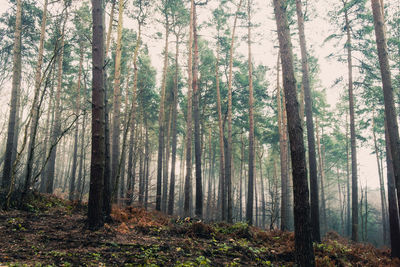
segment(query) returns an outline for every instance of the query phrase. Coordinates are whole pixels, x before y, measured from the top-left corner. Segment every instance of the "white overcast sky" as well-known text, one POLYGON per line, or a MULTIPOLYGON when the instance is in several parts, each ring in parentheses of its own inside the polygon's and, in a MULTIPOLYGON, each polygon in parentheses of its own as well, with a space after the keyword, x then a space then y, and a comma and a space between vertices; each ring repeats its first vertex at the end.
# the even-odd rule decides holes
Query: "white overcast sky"
MULTIPOLYGON (((326 87, 327 91, 328 101, 333 108, 338 100, 339 94, 345 92, 343 86, 332 87, 334 80, 341 76, 346 75, 346 67, 345 63, 339 63, 335 60, 329 60, 325 58, 333 51, 337 51, 330 44, 322 46, 324 39, 334 32, 333 26, 327 21, 328 11, 333 8, 331 7, 341 2, 338 0, 309 0, 308 2, 316 9, 312 11, 313 15, 310 21, 306 23, 306 31, 307 45, 314 51, 314 55, 318 58, 320 66, 320 72, 321 88, 316 88, 318 91, 326 87)), ((276 63, 276 37, 275 35, 276 25, 273 19, 273 15, 272 0, 253 0, 254 4, 253 22, 260 25, 254 30, 255 42, 253 45, 253 55, 256 63, 266 65, 273 69, 276 63)), ((374 188, 378 187, 378 175, 375 157, 371 155, 371 150, 367 148, 360 148, 358 151, 358 156, 360 172, 359 175, 363 186, 368 179, 368 186, 374 188)), ((153 64, 157 69, 160 76, 161 71, 161 53, 164 42, 160 41, 152 41, 148 38, 148 42, 153 64)), ((206 21, 210 18, 211 6, 204 8, 198 8, 199 21, 206 21)), ((3 110, 9 100, 9 93, 7 97, 6 90, 1 90, 2 94, 1 99, 3 108, 1 113, 5 114, 3 110)), ((247 51, 247 43, 242 41, 236 52, 246 55, 247 51)), ((8 0, 0 0, 0 13, 5 12, 9 7, 8 0)), ((205 38, 212 34, 208 28, 199 32, 205 38)), ((135 29, 135 25, 128 21, 124 26, 135 29)), ((238 35, 245 36, 244 29, 240 29, 238 35)), ((292 39, 293 43, 297 45, 297 34, 292 39)), ((390 0, 394 3, 399 3, 399 0, 390 0)), ((158 29, 148 29, 153 31, 157 30, 162 31, 162 28, 158 29)), ((38 0, 41 4, 44 1, 38 0)))

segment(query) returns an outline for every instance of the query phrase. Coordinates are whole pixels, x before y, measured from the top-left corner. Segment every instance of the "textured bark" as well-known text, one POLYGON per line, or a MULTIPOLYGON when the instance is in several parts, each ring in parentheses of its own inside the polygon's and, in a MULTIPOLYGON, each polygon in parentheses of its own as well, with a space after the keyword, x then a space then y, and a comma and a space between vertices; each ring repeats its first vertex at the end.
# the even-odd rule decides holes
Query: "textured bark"
POLYGON ((391 76, 389 60, 387 44, 385 33, 385 26, 382 13, 383 9, 379 0, 371 0, 374 19, 375 33, 382 80, 385 109, 385 114, 386 118, 388 135, 390 142, 390 148, 392 157, 393 173, 397 191, 398 204, 400 207, 400 150, 399 146, 400 142, 399 138, 398 123, 396 117, 396 112, 394 102, 392 81, 391 80, 391 76))
POLYGON ((198 218, 202 218, 203 212, 203 200, 202 177, 201 154, 202 153, 201 148, 200 125, 199 103, 200 99, 200 92, 198 82, 199 53, 198 48, 197 22, 196 6, 194 4, 193 15, 193 35, 194 47, 193 70, 193 83, 192 87, 193 89, 193 108, 194 130, 195 159, 196 188, 195 214, 198 218))
POLYGON ((103 225, 103 197, 105 149, 105 143, 104 136, 105 132, 104 125, 104 76, 103 72, 104 60, 104 41, 103 18, 103 11, 104 9, 102 0, 92 0, 92 7, 93 30, 92 51, 92 60, 93 64, 92 77, 92 141, 90 182, 90 186, 88 208, 88 221, 89 227, 94 228, 103 225))
POLYGON ((158 142, 158 147, 157 170, 157 175, 156 198, 156 210, 161 210, 162 190, 162 172, 163 158, 164 144, 165 112, 166 78, 168 63, 168 47, 169 41, 168 43, 169 33, 169 20, 167 10, 165 10, 165 38, 164 59, 163 74, 162 79, 161 92, 161 96, 159 114, 158 121, 159 125, 158 142))
POLYGON ((303 131, 299 114, 299 105, 297 101, 296 82, 294 75, 292 47, 290 37, 290 32, 287 20, 284 1, 280 0, 274 0, 274 10, 276 19, 279 43, 281 54, 282 67, 284 80, 284 88, 286 99, 288 126, 292 164, 294 202, 295 247, 295 255, 296 263, 300 266, 315 266, 315 261, 312 240, 309 198, 305 152, 303 137, 303 131))
POLYGON ((249 168, 248 177, 248 194, 246 210, 246 218, 247 222, 251 225, 253 224, 253 204, 254 198, 253 194, 254 190, 254 165, 255 167, 254 159, 255 155, 254 148, 254 125, 253 104, 254 100, 253 99, 253 87, 252 70, 251 37, 251 2, 252 1, 248 0, 247 6, 248 24, 248 71, 249 75, 248 80, 249 78, 249 159, 248 164, 249 168))
POLYGON ((303 13, 301 0, 296 0, 296 7, 300 41, 302 64, 302 84, 305 100, 306 122, 307 130, 308 152, 310 179, 310 188, 311 220, 312 231, 313 237, 313 241, 317 242, 321 242, 320 234, 319 217, 318 189, 317 172, 317 167, 315 147, 315 142, 313 118, 312 108, 311 87, 310 88, 309 71, 305 34, 303 13))
POLYGON ((227 219, 228 223, 232 223, 232 176, 231 172, 232 170, 232 80, 233 58, 235 35, 236 29, 238 16, 242 5, 243 0, 240 0, 235 15, 233 27, 232 32, 230 48, 229 57, 229 62, 228 85, 228 110, 227 114, 228 122, 228 135, 226 156, 225 161, 226 159, 225 177, 227 192, 228 207, 227 208, 227 219))
POLYGON ((7 135, 5 155, 4 162, 2 184, 2 188, 7 189, 11 186, 11 188, 14 186, 12 180, 11 182, 13 159, 13 153, 16 154, 17 148, 17 142, 15 142, 15 138, 17 130, 18 105, 18 101, 20 93, 21 77, 21 38, 22 24, 21 20, 22 12, 22 0, 17 0, 16 18, 14 39, 13 54, 12 86, 11 90, 10 111, 9 115, 7 135))
POLYGON ((187 110, 187 119, 186 124, 187 122, 186 141, 186 173, 184 189, 184 216, 190 216, 190 193, 191 183, 192 161, 192 56, 193 34, 193 22, 194 4, 194 0, 191 0, 190 19, 189 39, 188 46, 188 90, 187 95, 188 93, 187 99, 188 103, 187 110))
POLYGON ((350 201, 351 190, 350 189, 350 173, 349 154, 349 133, 348 117, 346 113, 346 166, 347 194, 347 216, 346 214, 347 219, 347 223, 346 227, 347 235, 349 238, 351 235, 351 217, 350 212, 351 208, 350 201))
POLYGON ((392 257, 400 258, 400 228, 399 215, 399 211, 396 192, 396 187, 394 177, 393 163, 392 158, 388 133, 386 119, 385 122, 385 139, 386 149, 387 175, 388 197, 389 219, 390 237, 391 249, 391 253, 392 257))

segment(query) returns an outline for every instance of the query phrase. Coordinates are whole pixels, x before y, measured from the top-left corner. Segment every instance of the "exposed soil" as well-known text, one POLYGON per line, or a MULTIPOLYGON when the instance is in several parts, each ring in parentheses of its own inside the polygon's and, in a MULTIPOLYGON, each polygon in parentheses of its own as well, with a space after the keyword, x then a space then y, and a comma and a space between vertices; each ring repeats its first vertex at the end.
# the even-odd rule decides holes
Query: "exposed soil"
MULTIPOLYGON (((293 252, 294 240, 293 233, 281 232, 267 232, 242 224, 207 224, 189 219, 179 219, 165 216, 159 213, 146 211, 140 208, 114 209, 112 216, 114 221, 98 231, 89 231, 85 225, 86 207, 59 200, 53 197, 40 197, 23 210, 0 211, 0 265, 26 265, 84 266, 248 266, 294 266, 294 256, 293 252)), ((376 249, 369 245, 352 244, 332 232, 322 244, 315 245, 316 259, 319 266, 400 266, 400 261, 389 257, 389 251, 376 249)))

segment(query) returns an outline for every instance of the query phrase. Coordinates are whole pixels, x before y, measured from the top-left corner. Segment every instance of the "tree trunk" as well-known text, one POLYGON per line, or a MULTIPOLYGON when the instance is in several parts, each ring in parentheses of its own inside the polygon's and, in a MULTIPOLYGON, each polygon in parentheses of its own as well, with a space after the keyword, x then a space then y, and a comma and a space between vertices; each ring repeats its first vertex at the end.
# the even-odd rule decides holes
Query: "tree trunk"
POLYGON ((248 24, 248 57, 249 89, 249 161, 248 166, 249 164, 248 189, 248 194, 246 210, 246 219, 250 226, 253 224, 253 204, 254 198, 253 194, 254 188, 254 165, 255 167, 254 158, 254 126, 253 103, 253 87, 252 72, 251 35, 251 2, 252 1, 248 0, 247 6, 248 24))
POLYGON ((280 152, 281 174, 281 228, 280 226, 281 231, 285 231, 289 229, 289 192, 288 183, 289 178, 288 169, 288 163, 287 124, 287 118, 285 106, 285 98, 283 94, 281 97, 280 78, 280 54, 279 52, 277 62, 277 98, 278 120, 279 141, 280 147, 280 152))
POLYGON ((123 22, 124 2, 123 0, 119 0, 119 13, 118 22, 117 39, 115 61, 114 89, 113 101, 112 136, 111 172, 112 182, 112 199, 115 204, 118 198, 119 176, 120 149, 120 134, 121 120, 120 116, 121 102, 121 90, 120 86, 121 76, 121 61, 122 49, 121 49, 123 22))
POLYGON ((156 210, 161 211, 162 176, 163 155, 164 147, 164 140, 165 108, 166 82, 166 78, 168 63, 168 48, 169 26, 168 15, 165 9, 165 38, 164 59, 163 74, 162 78, 161 93, 160 107, 158 120, 159 124, 158 145, 157 173, 156 204, 156 210))
POLYGON ((320 234, 318 192, 317 169, 315 146, 314 127, 313 120, 312 105, 311 90, 309 76, 309 70, 306 44, 303 13, 301 0, 296 0, 296 7, 298 23, 301 52, 302 64, 302 87, 304 90, 305 101, 306 121, 307 130, 308 152, 309 164, 310 180, 311 224, 313 237, 313 241, 317 242, 321 242, 320 234))
POLYGON ((84 184, 84 177, 82 177, 83 161, 84 161, 85 153, 85 141, 84 143, 85 137, 85 124, 86 118, 87 117, 83 116, 82 124, 81 139, 80 158, 78 175, 78 179, 77 188, 78 196, 77 196, 79 201, 81 201, 81 197, 79 193, 81 192, 82 185, 84 184))
POLYGON ((386 148, 387 174, 388 197, 389 219, 390 236, 391 250, 391 256, 394 257, 400 258, 400 230, 399 213, 394 176, 393 164, 390 146, 390 138, 388 134, 387 124, 385 118, 385 140, 386 148))
MULTIPOLYGON (((351 239, 356 242, 358 241, 358 182, 357 167, 356 142, 355 123, 354 104, 353 87, 352 64, 352 52, 351 33, 350 24, 348 16, 348 11, 349 10, 345 9, 345 20, 347 39, 346 45, 347 49, 348 76, 349 109, 350 113, 350 129, 351 151, 352 179, 352 235, 351 239)), ((343 2, 345 8, 347 3, 348 2, 343 2)))
POLYGON ((175 63, 175 74, 174 79, 173 98, 172 121, 172 147, 171 164, 170 183, 170 187, 168 203, 168 214, 172 216, 174 208, 175 188, 175 182, 176 160, 177 138, 177 119, 178 97, 178 83, 179 63, 178 58, 179 60, 179 32, 176 36, 176 40, 175 63))
MULTIPOLYGON (((73 160, 71 174, 71 179, 69 195, 69 200, 76 200, 76 197, 77 193, 75 187, 76 174, 77 164, 77 157, 78 143, 79 125, 77 122, 75 132, 74 141, 73 160)), ((75 110, 76 114, 76 116, 78 116, 80 112, 80 100, 81 80, 83 64, 83 48, 81 43, 80 45, 80 56, 77 86, 77 97, 75 110)), ((86 129, 82 129, 83 131, 86 129)))
POLYGON ((60 52, 58 60, 57 89, 55 99, 55 110, 54 123, 50 139, 51 141, 51 146, 53 146, 47 167, 46 193, 50 194, 53 193, 53 188, 55 176, 55 166, 57 151, 57 142, 61 132, 61 92, 62 88, 63 68, 64 45, 65 41, 65 33, 66 23, 68 19, 68 9, 66 9, 61 35, 60 52))
MULTIPOLYGON (((228 120, 228 135, 226 156, 225 161, 226 159, 225 178, 227 190, 228 206, 228 210, 227 219, 228 223, 232 223, 232 177, 231 173, 232 165, 232 81, 233 57, 235 34, 238 16, 243 0, 240 0, 237 10, 235 14, 234 23, 233 27, 230 48, 229 66, 228 83, 228 110, 227 114, 228 120)), ((248 145, 251 147, 251 144, 248 145)))
POLYGON ((169 164, 170 144, 170 139, 172 120, 172 105, 170 105, 168 113, 168 120, 164 121, 167 127, 167 132, 165 150, 165 155, 163 163, 163 172, 162 193, 162 197, 161 210, 165 213, 167 212, 167 208, 168 188, 168 178, 169 164))
POLYGON ((374 142, 374 146, 376 158, 377 160, 378 172, 380 188, 381 207, 382 219, 383 243, 385 244, 387 243, 387 239, 386 235, 387 231, 386 229, 387 225, 386 210, 386 199, 385 192, 384 183, 381 170, 381 166, 379 158, 379 154, 377 141, 375 129, 375 125, 374 120, 375 120, 374 116, 374 112, 373 110, 372 125, 372 130, 374 142))
POLYGON ((93 63, 92 78, 92 140, 91 163, 91 170, 89 198, 88 207, 88 221, 89 227, 94 228, 103 225, 103 211, 102 207, 103 203, 103 193, 105 150, 105 143, 104 136, 105 132, 104 125, 104 76, 103 72, 104 60, 104 41, 103 18, 103 11, 104 9, 102 0, 92 0, 92 7, 93 30, 92 51, 92 59, 93 63))
POLYGON ((275 12, 282 65, 287 114, 291 156, 292 162, 294 205, 295 244, 295 255, 296 263, 300 266, 315 266, 315 261, 312 240, 309 198, 305 152, 303 137, 303 131, 299 114, 299 105, 297 101, 296 82, 294 74, 292 47, 290 37, 290 32, 287 20, 284 1, 280 0, 274 0, 274 12, 275 12))
POLYGON ((187 99, 188 103, 187 110, 187 119, 186 124, 187 122, 186 141, 186 172, 184 194, 185 194, 184 201, 184 216, 187 217, 190 215, 190 193, 191 183, 192 161, 192 56, 193 34, 193 24, 194 4, 194 0, 191 0, 190 19, 189 39, 188 46, 188 94, 187 99))
POLYGON ((13 153, 16 153, 17 149, 17 142, 15 142, 15 138, 17 125, 18 107, 18 101, 20 93, 21 77, 21 38, 22 24, 21 20, 22 14, 22 0, 17 0, 16 19, 15 26, 15 30, 13 52, 13 63, 12 86, 11 91, 10 110, 8 124, 6 147, 5 154, 3 172, 2 184, 2 188, 7 189, 11 187, 10 192, 14 185, 11 179, 12 174, 11 174, 13 162, 12 157, 13 153))
POLYGON ((327 233, 327 223, 326 210, 326 206, 324 190, 325 173, 324 166, 324 162, 322 154, 321 141, 320 142, 319 130, 318 119, 316 119, 316 128, 317 146, 318 150, 319 166, 320 177, 321 197, 321 206, 322 220, 322 224, 323 230, 322 228, 322 233, 325 234, 327 233))
POLYGON ((398 204, 400 207, 400 154, 398 125, 394 103, 393 92, 393 88, 391 78, 390 66, 389 64, 387 43, 385 33, 385 26, 382 13, 383 9, 379 0, 371 0, 374 19, 374 23, 377 47, 382 80, 385 109, 385 114, 386 118, 388 135, 390 142, 390 147, 393 165, 393 173, 397 191, 398 204))
POLYGON ((219 197, 221 205, 221 213, 222 217, 221 218, 223 222, 225 219, 226 204, 225 181, 225 162, 224 139, 224 130, 223 126, 221 100, 219 81, 219 60, 220 48, 219 33, 219 29, 220 25, 219 24, 218 29, 216 60, 216 67, 215 71, 216 79, 217 104, 218 114, 219 140, 220 156, 220 169, 219 186, 220 188, 219 193, 219 197))
POLYGON ((197 28, 197 24, 196 3, 193 10, 193 33, 194 45, 193 84, 192 86, 193 90, 193 108, 194 130, 195 159, 196 189, 195 214, 198 218, 202 218, 203 212, 203 200, 202 177, 201 154, 202 153, 201 148, 200 125, 199 103, 200 99, 200 93, 198 83, 198 72, 199 60, 198 43, 197 28))
POLYGON ((40 88, 42 83, 42 69, 43 61, 44 41, 46 30, 45 32, 47 17, 47 12, 48 0, 45 0, 43 9, 43 13, 41 25, 41 31, 39 43, 38 59, 37 61, 35 77, 34 93, 34 97, 32 107, 32 112, 30 134, 30 138, 28 146, 28 158, 27 156, 25 183, 24 193, 25 195, 28 191, 32 183, 31 179, 34 156, 34 151, 36 144, 36 138, 38 126, 39 118, 39 114, 40 110, 39 101, 40 88))

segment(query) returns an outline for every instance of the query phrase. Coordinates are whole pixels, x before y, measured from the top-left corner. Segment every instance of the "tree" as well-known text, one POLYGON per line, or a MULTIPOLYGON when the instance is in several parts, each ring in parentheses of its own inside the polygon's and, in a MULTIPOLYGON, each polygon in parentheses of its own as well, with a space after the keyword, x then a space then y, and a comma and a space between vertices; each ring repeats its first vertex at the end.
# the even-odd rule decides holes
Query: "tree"
POLYGON ((165 124, 165 108, 166 82, 166 78, 168 63, 168 59, 169 31, 170 33, 169 26, 169 8, 170 3, 169 0, 165 0, 162 4, 163 4, 162 11, 164 16, 165 22, 165 36, 164 59, 163 72, 161 88, 161 96, 159 114, 158 120, 159 124, 158 143, 157 171, 157 181, 156 204, 156 210, 161 210, 162 200, 162 184, 164 188, 164 192, 165 205, 163 205, 164 209, 166 205, 167 191, 167 177, 164 177, 164 180, 162 181, 163 158, 165 137, 164 138, 165 124))
POLYGON ((309 76, 309 70, 305 34, 303 13, 301 0, 296 0, 296 8, 300 41, 302 64, 302 85, 304 89, 305 100, 306 120, 307 132, 308 148, 309 170, 310 174, 311 212, 311 220, 313 240, 317 242, 321 241, 320 237, 319 214, 318 192, 317 169, 315 146, 314 128, 312 107, 311 90, 309 76))
POLYGON ((15 136, 17 136, 17 129, 18 125, 16 123, 18 114, 18 106, 20 90, 21 80, 21 37, 22 25, 21 21, 22 13, 22 0, 17 0, 16 18, 14 39, 13 54, 12 86, 11 91, 10 111, 9 115, 6 146, 4 161, 2 184, 2 188, 7 189, 13 186, 14 181, 11 181, 11 177, 12 175, 11 170, 13 163, 13 152, 15 155, 17 148, 17 144, 15 136))
POLYGON ((112 180, 112 197, 114 202, 116 202, 118 195, 118 187, 119 183, 118 179, 120 156, 120 130, 121 124, 120 120, 121 98, 121 90, 120 86, 121 80, 121 72, 122 38, 123 22, 124 2, 123 0, 119 0, 119 10, 117 34, 117 39, 115 59, 114 86, 113 104, 112 133, 112 151, 111 156, 112 164, 111 162, 112 180))
MULTIPOLYGON (((253 223, 253 205, 254 195, 253 197, 254 189, 254 170, 255 160, 254 153, 255 155, 254 148, 255 147, 254 140, 254 126, 253 103, 253 87, 252 72, 251 35, 251 0, 248 0, 247 4, 248 26, 248 60, 249 82, 249 162, 248 167, 249 165, 248 180, 248 194, 246 210, 246 219, 251 226, 253 223)), ((261 165, 261 159, 260 162, 261 165)))
MULTIPOLYGON (((383 18, 383 7, 380 0, 371 0, 374 22, 376 41, 382 81, 385 108, 386 128, 387 133, 386 138, 388 147, 387 151, 388 153, 390 148, 390 154, 386 156, 392 161, 388 165, 388 172, 392 170, 393 173, 388 173, 388 185, 391 185, 389 179, 391 180, 391 174, 394 176, 395 186, 396 184, 398 201, 400 204, 400 157, 398 125, 396 117, 396 113, 394 104, 393 91, 389 61, 387 43, 385 33, 385 24, 383 18)), ((395 222, 392 222, 393 218, 390 219, 391 229, 391 237, 393 253, 395 256, 399 257, 399 253, 398 229, 396 229, 395 222)), ((391 205, 390 200, 388 205, 391 205)), ((389 198, 393 198, 390 195, 389 198)))
POLYGON ((286 104, 289 136, 292 164, 294 203, 295 244, 295 253, 296 263, 300 266, 315 266, 314 252, 313 250, 310 217, 309 194, 308 190, 307 173, 303 136, 303 132, 300 119, 297 98, 296 85, 296 81, 294 76, 292 48, 290 36, 290 31, 288 26, 285 3, 281 0, 274 0, 274 11, 276 20, 282 66, 285 96, 286 96, 286 104))
POLYGON ((93 30, 92 45, 92 117, 92 144, 90 173, 90 186, 88 208, 88 223, 90 228, 96 228, 103 225, 103 195, 105 148, 105 137, 104 120, 105 116, 104 111, 104 76, 103 72, 104 60, 104 47, 103 12, 104 8, 102 0, 92 0, 92 7, 93 30))
MULTIPOLYGON (((232 112, 232 85, 233 77, 232 79, 233 59, 234 45, 236 28, 237 24, 238 15, 242 5, 243 0, 240 0, 235 14, 231 40, 229 54, 229 62, 228 85, 228 109, 227 113, 228 123, 228 130, 227 147, 225 161, 225 180, 227 189, 228 203, 228 207, 227 221, 232 224, 232 172, 232 112)), ((249 172, 253 170, 249 166, 249 172)))
POLYGON ((193 34, 193 24, 194 4, 194 0, 191 0, 190 17, 189 31, 188 52, 188 78, 187 107, 187 119, 186 124, 187 122, 186 141, 186 172, 184 190, 184 216, 189 216, 190 194, 191 183, 192 161, 192 56, 193 34))

